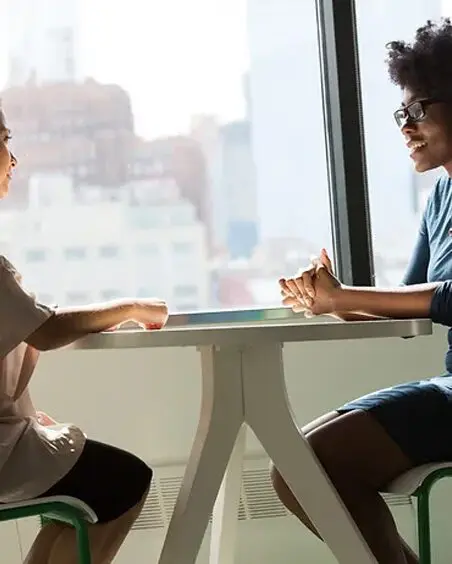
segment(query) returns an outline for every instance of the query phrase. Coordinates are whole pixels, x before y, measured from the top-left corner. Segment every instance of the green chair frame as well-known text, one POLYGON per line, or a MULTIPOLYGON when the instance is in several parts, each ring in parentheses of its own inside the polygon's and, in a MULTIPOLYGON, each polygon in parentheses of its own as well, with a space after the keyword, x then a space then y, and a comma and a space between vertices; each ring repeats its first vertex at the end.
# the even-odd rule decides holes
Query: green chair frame
POLYGON ((20 504, 7 504, 4 509, 0 508, 0 521, 4 522, 14 520, 35 516, 40 516, 42 525, 50 521, 55 521, 65 523, 74 527, 76 531, 78 558, 79 564, 92 564, 88 530, 88 520, 86 515, 81 509, 59 500, 53 500, 49 499, 39 503, 35 503, 27 505, 21 502, 20 504))
MULTIPOLYGON (((41 522, 56 521, 65 523, 74 527, 76 531, 78 555, 78 564, 92 564, 88 530, 88 521, 86 515, 79 509, 69 504, 59 500, 47 500, 42 503, 12 505, 7 505, 5 509, 0 508, 0 522, 20 519, 35 516, 40 516, 41 522)), ((420 564, 432 564, 431 534, 430 496, 433 486, 440 480, 452 477, 452 467, 434 470, 426 476, 412 495, 416 499, 418 538, 418 544, 420 564)))
POLYGON ((431 491, 434 485, 439 481, 443 479, 452 477, 452 467, 435 469, 427 476, 423 480, 415 491, 412 496, 416 498, 417 512, 418 542, 420 564, 432 564, 431 532, 430 497, 431 491))

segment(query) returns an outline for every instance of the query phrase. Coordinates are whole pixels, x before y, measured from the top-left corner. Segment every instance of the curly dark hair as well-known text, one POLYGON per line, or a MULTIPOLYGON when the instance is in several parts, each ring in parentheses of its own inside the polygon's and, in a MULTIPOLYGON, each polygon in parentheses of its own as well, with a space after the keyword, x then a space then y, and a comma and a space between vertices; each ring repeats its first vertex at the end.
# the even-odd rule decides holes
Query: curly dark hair
POLYGON ((396 41, 387 44, 388 54, 387 62, 390 80, 403 89, 408 88, 418 95, 428 97, 435 97, 442 100, 452 100, 452 26, 450 18, 443 18, 437 23, 429 21, 422 27, 417 30, 414 42, 396 41))

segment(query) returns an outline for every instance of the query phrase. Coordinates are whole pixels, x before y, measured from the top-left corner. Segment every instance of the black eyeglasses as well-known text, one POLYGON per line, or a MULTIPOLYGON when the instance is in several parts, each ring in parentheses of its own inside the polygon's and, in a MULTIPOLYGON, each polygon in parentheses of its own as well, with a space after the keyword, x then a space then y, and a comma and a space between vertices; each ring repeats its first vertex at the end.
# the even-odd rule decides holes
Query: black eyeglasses
POLYGON ((395 111, 393 115, 398 126, 400 129, 405 124, 408 119, 413 123, 420 122, 424 120, 426 116, 426 108, 432 104, 441 102, 441 100, 430 98, 429 99, 417 100, 412 102, 406 106, 400 108, 395 111))

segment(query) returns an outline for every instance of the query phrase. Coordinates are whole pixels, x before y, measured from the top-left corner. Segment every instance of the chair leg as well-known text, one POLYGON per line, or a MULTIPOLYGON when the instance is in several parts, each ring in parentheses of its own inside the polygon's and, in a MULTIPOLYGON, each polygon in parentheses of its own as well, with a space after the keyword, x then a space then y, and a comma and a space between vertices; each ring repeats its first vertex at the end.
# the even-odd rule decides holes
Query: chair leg
POLYGON ((77 519, 74 524, 75 525, 77 540, 78 558, 79 564, 92 564, 90 544, 89 537, 88 529, 88 525, 86 521, 82 519, 77 519))
POLYGON ((430 505, 429 507, 430 488, 422 488, 417 494, 417 512, 418 534, 419 558, 421 564, 431 564, 431 542, 430 519, 430 505))

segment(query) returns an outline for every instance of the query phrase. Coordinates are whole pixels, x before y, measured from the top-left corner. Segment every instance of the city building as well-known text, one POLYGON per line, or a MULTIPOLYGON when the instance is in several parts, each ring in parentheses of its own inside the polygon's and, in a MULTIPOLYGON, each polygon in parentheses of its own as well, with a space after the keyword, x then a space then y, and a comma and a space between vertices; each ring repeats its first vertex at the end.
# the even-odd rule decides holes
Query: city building
POLYGON ((170 178, 174 180, 178 187, 182 196, 193 204, 198 219, 205 225, 209 243, 211 249, 211 239, 212 225, 210 209, 210 198, 206 164, 206 160, 199 142, 189 135, 180 135, 178 136, 162 137, 150 140, 135 139, 133 154, 133 159, 129 167, 128 174, 129 180, 138 180, 150 178, 170 178))
POLYGON ((120 86, 99 84, 92 79, 81 83, 67 83, 40 85, 31 84, 7 89, 2 93, 2 100, 14 138, 11 146, 19 159, 15 181, 15 190, 7 206, 26 202, 30 176, 36 173, 48 173, 67 174, 73 178, 75 187, 84 184, 92 184, 104 186, 119 186, 127 182, 130 165, 133 161, 135 136, 133 129, 133 117, 128 94, 120 86))
POLYGON ((115 192, 117 198, 106 200, 103 187, 86 186, 76 198, 72 178, 68 176, 49 174, 45 175, 35 174, 30 179, 30 200, 27 209, 0 211, 0 225, 2 254, 7 254, 23 274, 25 282, 43 302, 62 305, 87 303, 130 296, 166 298, 173 311, 205 309, 209 306, 210 281, 205 228, 197 217, 193 204, 182 197, 174 181, 142 181, 129 184, 115 192))
POLYGON ((194 204, 199 219, 210 229, 209 199, 204 157, 198 142, 187 135, 144 140, 135 135, 132 110, 129 96, 120 86, 100 84, 89 78, 82 83, 65 83, 41 85, 31 84, 6 89, 3 93, 3 105, 8 116, 8 123, 14 134, 13 149, 20 161, 15 176, 14 189, 5 206, 26 206, 31 175, 38 173, 66 174, 72 177, 76 193, 85 185, 104 186, 106 197, 130 181, 154 178, 173 178, 177 183, 183 196, 194 204))
POLYGON ((251 142, 251 122, 247 119, 221 124, 214 116, 197 116, 193 121, 190 134, 199 144, 204 155, 209 193, 205 201, 208 207, 213 244, 216 255, 228 257, 232 259, 251 258, 259 239, 259 223, 257 209, 257 200, 255 170, 251 142))
POLYGON ((221 192, 224 204, 226 227, 226 238, 229 254, 232 259, 251 258, 258 242, 259 223, 257 213, 257 200, 255 172, 251 142, 251 123, 245 120, 224 124, 220 129, 221 157, 221 192))

